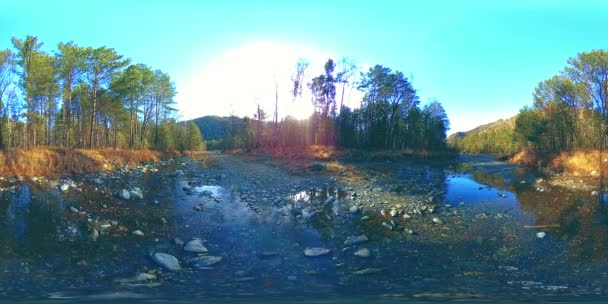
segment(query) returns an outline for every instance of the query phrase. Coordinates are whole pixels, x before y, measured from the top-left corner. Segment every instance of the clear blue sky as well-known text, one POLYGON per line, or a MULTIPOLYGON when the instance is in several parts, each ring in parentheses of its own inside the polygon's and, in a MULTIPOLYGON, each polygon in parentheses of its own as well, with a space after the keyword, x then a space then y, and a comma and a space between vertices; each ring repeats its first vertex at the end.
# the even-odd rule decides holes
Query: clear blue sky
MULTIPOLYGON (((141 62, 169 73, 177 84, 179 109, 185 117, 246 112, 256 99, 267 99, 265 93, 256 92, 256 96, 232 95, 232 100, 221 100, 218 94, 205 94, 223 86, 215 81, 226 81, 227 75, 235 72, 234 68, 213 67, 214 62, 234 62, 248 46, 264 41, 267 49, 277 46, 278 52, 289 52, 295 49, 310 49, 297 56, 348 56, 362 65, 382 64, 412 76, 414 85, 424 103, 433 97, 442 102, 452 123, 452 132, 466 130, 480 124, 514 115, 522 106, 531 102, 532 91, 538 82, 553 75, 565 66, 567 59, 579 52, 608 47, 606 24, 608 17, 608 1, 487 1, 283 1, 94 1, 14 1, 0 0, 0 48, 11 48, 10 38, 36 34, 44 44, 47 51, 54 51, 58 42, 72 40, 83 46, 110 46, 137 63, 141 62), (214 73, 226 73, 225 77, 213 77, 214 73), (230 52, 235 56, 221 57, 230 52)), ((239 92, 238 80, 223 87, 239 92)), ((256 61, 256 57, 247 57, 242 60, 256 61)), ((260 73, 265 68, 253 66, 260 73)))

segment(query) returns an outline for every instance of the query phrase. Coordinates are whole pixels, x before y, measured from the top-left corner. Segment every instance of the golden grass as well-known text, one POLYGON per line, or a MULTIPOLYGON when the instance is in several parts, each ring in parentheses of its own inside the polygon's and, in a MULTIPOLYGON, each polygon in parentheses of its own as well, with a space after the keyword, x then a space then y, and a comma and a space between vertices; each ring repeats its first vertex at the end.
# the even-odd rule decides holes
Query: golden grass
POLYGON ((77 149, 47 148, 35 148, 37 149, 26 150, 14 149, 0 152, 0 175, 15 176, 44 176, 51 177, 111 170, 124 165, 134 166, 143 163, 153 161, 157 161, 163 157, 174 154, 175 153, 162 153, 157 151, 147 150, 134 150, 100 149, 93 150, 77 149))
POLYGON ((604 170, 608 169, 608 163, 603 160, 608 158, 608 153, 604 152, 602 156, 602 161, 600 162, 600 156, 599 151, 582 151, 563 153, 553 158, 549 163, 548 168, 562 170, 569 173, 584 175, 590 175, 593 177, 599 177, 600 173, 600 164, 601 162, 604 170))
MULTIPOLYGON (((548 169, 576 175, 588 175, 594 177, 599 177, 600 173, 600 155, 598 150, 591 150, 589 151, 563 152, 558 155, 548 156, 540 156, 527 151, 522 151, 513 156, 509 161, 522 164, 533 165, 539 167, 544 166, 548 169)), ((608 162, 604 161, 608 158, 608 152, 604 152, 602 156, 602 165, 605 172, 608 172, 608 162)))

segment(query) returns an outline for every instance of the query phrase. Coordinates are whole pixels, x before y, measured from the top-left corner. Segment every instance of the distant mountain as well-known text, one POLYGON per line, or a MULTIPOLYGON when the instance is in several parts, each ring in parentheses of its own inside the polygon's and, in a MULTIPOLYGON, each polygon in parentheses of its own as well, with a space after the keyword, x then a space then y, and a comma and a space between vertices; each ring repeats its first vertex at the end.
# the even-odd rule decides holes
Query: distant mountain
POLYGON ((471 130, 464 132, 458 132, 449 136, 447 140, 448 144, 463 153, 473 153, 512 154, 520 150, 520 145, 515 136, 515 123, 517 116, 506 119, 503 119, 490 123, 479 126, 471 130))
POLYGON ((191 120, 196 124, 200 130, 205 140, 220 140, 224 138, 227 130, 230 123, 230 117, 210 116, 205 116, 191 120))
POLYGON ((507 119, 501 119, 494 122, 478 126, 468 131, 462 132, 457 132, 452 134, 447 138, 448 142, 457 139, 461 139, 469 135, 474 135, 490 131, 494 131, 496 130, 505 128, 514 129, 517 116, 512 117, 507 119))

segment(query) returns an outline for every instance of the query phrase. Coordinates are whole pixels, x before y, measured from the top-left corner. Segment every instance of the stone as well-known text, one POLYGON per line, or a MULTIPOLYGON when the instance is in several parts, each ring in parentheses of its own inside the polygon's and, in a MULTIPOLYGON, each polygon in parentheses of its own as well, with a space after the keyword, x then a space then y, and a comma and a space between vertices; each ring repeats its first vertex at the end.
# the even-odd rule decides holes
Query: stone
POLYGON ((157 279, 157 276, 153 274, 147 273, 137 273, 131 277, 118 279, 116 281, 120 283, 131 283, 140 282, 157 279))
POLYGON ((382 222, 382 226, 383 226, 388 229, 391 230, 393 230, 394 227, 390 224, 387 222, 382 222))
POLYGON ((541 239, 545 237, 547 235, 546 232, 544 232, 540 231, 542 232, 537 232, 536 235, 537 238, 541 238, 541 239))
POLYGON ((309 257, 314 257, 323 256, 327 255, 331 253, 331 250, 326 248, 317 247, 313 247, 311 248, 307 248, 304 250, 304 254, 309 257))
POLYGON ((371 256, 371 253, 369 249, 365 248, 362 248, 353 253, 355 254, 354 255, 359 257, 366 258, 371 256))
POLYGON ((353 236, 347 237, 346 242, 345 240, 344 245, 348 246, 355 245, 365 242, 369 240, 367 236, 365 235, 360 235, 356 236, 353 236))
POLYGON ((382 271, 381 269, 373 268, 368 268, 366 269, 365 269, 353 272, 354 275, 365 275, 378 273, 382 271))
POLYGON ((79 210, 77 208, 73 207, 69 207, 69 209, 70 211, 75 213, 79 213, 79 210))
POLYGON ((186 260, 186 264, 194 268, 201 269, 201 268, 210 266, 218 263, 222 261, 223 258, 220 256, 198 256, 200 257, 196 257, 186 260))
POLYGON ((125 189, 121 189, 119 193, 118 192, 118 197, 125 200, 129 200, 131 197, 129 191, 128 191, 125 189))
POLYGON ((91 240, 94 242, 98 239, 99 235, 99 231, 98 233, 97 229, 93 228, 90 235, 91 240))
POLYGON ((129 194, 131 199, 136 199, 140 200, 144 198, 143 194, 140 191, 136 190, 132 190, 128 192, 130 193, 129 194))
POLYGON ((60 191, 64 192, 69 190, 70 186, 69 184, 65 183, 63 184, 59 187, 60 191))
POLYGON ((398 214, 397 210, 393 209, 390 211, 390 216, 392 217, 396 217, 398 214))
POLYGON ((358 211, 359 213, 359 209, 358 206, 352 206, 349 208, 349 212, 353 214, 357 213, 358 211))
POLYGON ((432 219, 433 223, 435 223, 441 225, 443 225, 445 223, 441 218, 435 217, 432 219))
POLYGON ((380 211, 381 216, 386 217, 388 216, 388 212, 387 214, 386 210, 382 209, 380 211))
POLYGON ((144 233, 140 230, 136 230, 132 232, 132 235, 139 236, 144 236, 144 233))
POLYGON ((194 253, 205 253, 209 250, 203 245, 203 241, 200 239, 195 239, 193 240, 192 240, 187 243, 186 244, 183 249, 186 251, 194 253))
POLYGON ((169 254, 163 253, 157 252, 159 253, 155 253, 152 257, 153 261, 163 268, 170 271, 178 271, 182 269, 176 257, 169 254))
POLYGON ((403 219, 411 219, 412 218, 411 215, 410 215, 406 213, 403 215, 403 219))
POLYGON ((325 203, 327 204, 331 204, 335 202, 336 200, 336 198, 332 196, 333 197, 329 197, 326 201, 325 203))

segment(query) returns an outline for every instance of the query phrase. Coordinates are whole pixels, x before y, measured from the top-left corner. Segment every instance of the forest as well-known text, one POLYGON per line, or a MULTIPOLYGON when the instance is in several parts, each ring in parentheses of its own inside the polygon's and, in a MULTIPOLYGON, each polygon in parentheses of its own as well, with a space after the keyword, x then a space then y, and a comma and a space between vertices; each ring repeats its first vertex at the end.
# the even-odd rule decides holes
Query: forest
POLYGON ((24 39, 12 37, 13 49, 0 50, 0 149, 14 148, 29 149, 42 146, 72 148, 108 148, 174 150, 197 150, 205 147, 199 130, 194 123, 181 123, 177 121, 174 97, 176 93, 175 85, 168 74, 143 64, 135 64, 113 49, 104 46, 96 48, 80 46, 74 42, 60 43, 52 54, 42 50, 43 43, 35 36, 28 36, 24 39))
POLYGON ((568 60, 567 65, 560 73, 539 83, 533 93, 533 102, 531 106, 524 106, 516 117, 514 125, 482 133, 473 134, 451 141, 452 145, 464 152, 483 153, 502 153, 511 154, 520 150, 525 150, 539 156, 555 155, 564 152, 599 150, 605 150, 607 146, 606 140, 608 120, 608 52, 601 50, 580 53, 568 60))
POLYGON ((278 93, 275 102, 275 107, 271 120, 264 109, 258 107, 251 117, 229 117, 225 137, 221 140, 207 143, 209 149, 231 149, 240 148, 253 149, 262 147, 285 146, 326 145, 347 148, 376 149, 408 151, 424 151, 445 152, 449 149, 446 144, 446 133, 449 128, 449 121, 446 113, 440 102, 434 100, 422 107, 415 89, 409 79, 402 73, 381 65, 376 65, 356 76, 358 68, 344 59, 337 64, 333 59, 329 59, 324 65, 322 74, 313 77, 311 81, 305 84, 304 75, 309 63, 302 61, 297 62, 292 78, 291 102, 307 102, 301 101, 303 89, 309 90, 314 111, 308 119, 300 120, 288 116, 279 121, 279 106, 278 93), (364 93, 360 107, 352 108, 344 104, 345 91, 355 88, 364 93))

